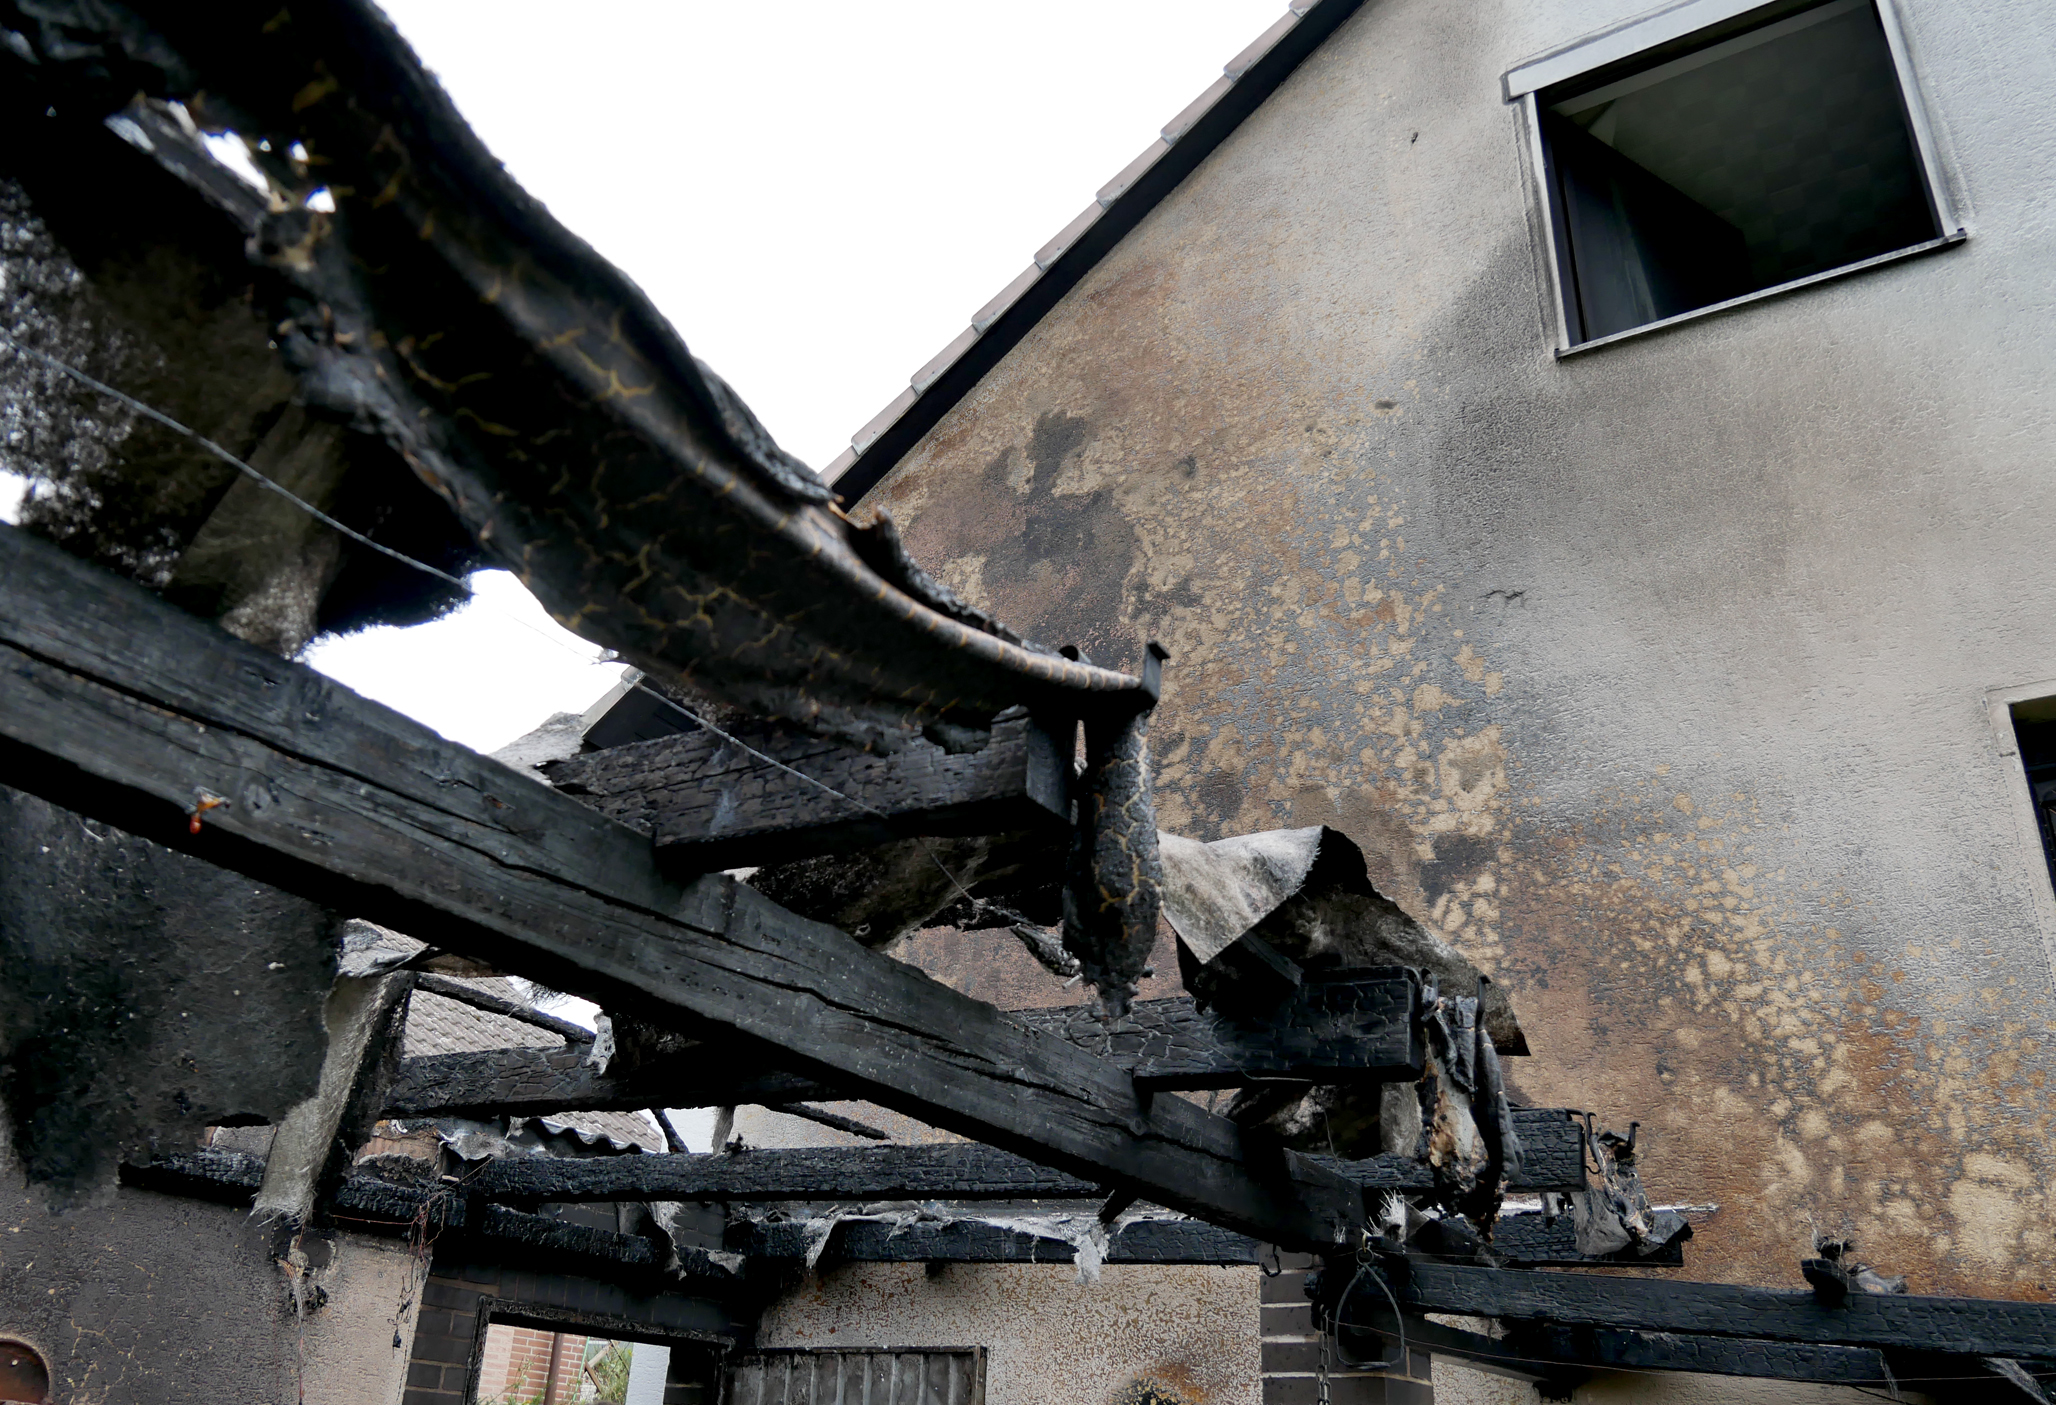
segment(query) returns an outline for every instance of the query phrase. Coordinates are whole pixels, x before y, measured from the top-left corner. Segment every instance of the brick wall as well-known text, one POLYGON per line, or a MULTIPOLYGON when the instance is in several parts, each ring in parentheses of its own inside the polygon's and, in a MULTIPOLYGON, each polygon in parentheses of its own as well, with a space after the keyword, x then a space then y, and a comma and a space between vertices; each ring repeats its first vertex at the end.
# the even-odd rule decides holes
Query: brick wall
POLYGON ((587 1338, 583 1334, 555 1332, 533 1327, 496 1324, 490 1326, 480 1367, 476 1398, 480 1405, 496 1405, 503 1401, 518 1405, 547 1398, 568 1405, 579 1398, 580 1367, 587 1338), (550 1390, 552 1351, 555 1355, 554 1390, 550 1390))
MULTIPOLYGON (((1305 1287, 1308 1271, 1319 1264, 1308 1255, 1280 1254, 1277 1259, 1285 1271, 1262 1279, 1260 1311, 1262 1390, 1263 1405, 1317 1405, 1321 1379, 1321 1349, 1305 1287)), ((1347 1366, 1331 1352, 1328 1359, 1327 1383, 1330 1405, 1434 1405, 1430 1354, 1409 1349, 1404 1369, 1368 1370, 1347 1366)))

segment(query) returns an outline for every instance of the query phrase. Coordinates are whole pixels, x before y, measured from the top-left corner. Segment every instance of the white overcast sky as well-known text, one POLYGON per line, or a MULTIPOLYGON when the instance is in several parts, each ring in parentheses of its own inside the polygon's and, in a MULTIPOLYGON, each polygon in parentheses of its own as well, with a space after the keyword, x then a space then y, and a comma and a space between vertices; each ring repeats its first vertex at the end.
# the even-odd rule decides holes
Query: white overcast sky
MULTIPOLYGON (((492 151, 558 218, 636 280, 694 350, 740 392, 783 446, 818 469, 829 461, 986 302, 1284 8, 1283 0, 793 0, 774 4, 716 0, 589 0, 578 6, 518 0, 387 0, 386 10, 492 151)), ((500 746, 558 710, 581 710, 613 684, 619 666, 590 664, 592 649, 562 634, 509 576, 480 577, 481 600, 441 623, 318 643, 311 664, 480 750, 500 746)))

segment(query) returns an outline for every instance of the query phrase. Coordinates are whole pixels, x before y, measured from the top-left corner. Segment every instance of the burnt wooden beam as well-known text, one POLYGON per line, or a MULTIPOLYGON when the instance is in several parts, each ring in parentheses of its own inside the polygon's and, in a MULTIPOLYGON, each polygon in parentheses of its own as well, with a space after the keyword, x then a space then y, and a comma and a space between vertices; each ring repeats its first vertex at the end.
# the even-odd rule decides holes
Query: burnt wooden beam
POLYGON ((1134 1003, 1124 1017, 1109 1021, 1087 1007, 1074 1006, 1014 1011, 1013 1018, 1030 1028, 1050 1033, 1127 1065, 1138 1087, 1159 1090, 1213 1090, 1287 1078, 1330 1084, 1410 1080, 1421 1075, 1423 1052, 1419 1021, 1421 990, 1417 977, 1399 967, 1353 972, 1348 979, 1310 980, 1298 986, 1260 1021, 1198 1009, 1190 996, 1134 1003))
POLYGON ((1355 1185, 1180 1098, 1148 1098, 1119 1067, 1009 1022, 1001 1013, 718 875, 682 883, 659 870, 646 839, 570 798, 460 746, 304 667, 262 652, 49 544, 7 527, 0 541, 0 780, 231 870, 657 1023, 711 1024, 780 1049, 779 1062, 891 1109, 1290 1248, 1325 1249, 1352 1240, 1363 1222, 1355 1185))
MULTIPOLYGON (((507 1200, 559 1203, 653 1200, 865 1201, 936 1197, 940 1187, 954 1200, 1040 1200, 1047 1206, 1027 1213, 1067 1213, 1057 1202, 1079 1202, 1067 1212, 1082 1226, 1097 1215, 1090 1186, 984 1147, 949 1146, 827 1149, 596 1158, 512 1158, 493 1162, 463 1182, 460 1194, 442 1183, 400 1184, 361 1172, 351 1175, 336 1193, 335 1212, 356 1220, 403 1225, 431 1201, 436 1226, 464 1230, 481 1211, 498 1215, 507 1200)), ((829 1248, 835 1257, 853 1261, 1069 1262, 1070 1248, 1064 1241, 968 1217, 892 1229, 888 1224, 851 1221, 838 1228, 829 1248)), ((1114 1236, 1109 1263, 1254 1264, 1276 1258, 1259 1240, 1195 1220, 1137 1220, 1114 1236)), ((200 1150, 121 1168, 125 1184, 227 1203, 247 1203, 262 1181, 265 1159, 246 1153, 200 1150)), ((1568 1216, 1546 1225, 1537 1213, 1502 1216, 1494 1240, 1514 1262, 1531 1266, 1589 1267, 1603 1262, 1578 1256, 1568 1216)), ((807 1253, 804 1221, 737 1221, 730 1226, 727 1248, 754 1256, 798 1259, 807 1253)), ((545 1232, 556 1221, 527 1217, 478 1220, 478 1225, 527 1224, 531 1234, 545 1232)), ((1364 1309, 1360 1294, 1351 1312, 1364 1309)))
MULTIPOLYGON (((1375 1081, 1418 1074, 1419 1041, 1412 1017, 1420 996, 1411 977, 1393 975, 1311 992, 1297 1023, 1272 1030, 1197 1012, 1190 997, 1136 1003, 1128 1017, 1110 1024, 1080 1007, 1012 1011, 1009 1019, 1109 1060, 1145 1089, 1234 1087, 1253 1078, 1301 1077, 1313 1081, 1375 1081)), ((405 1061, 387 1106, 390 1116, 538 1115, 576 1110, 634 1110, 649 1106, 769 1105, 847 1097, 811 1079, 769 1072, 723 1076, 714 1069, 735 1062, 706 1056, 619 1079, 599 1078, 583 1065, 584 1051, 511 1049, 419 1057, 405 1061)), ((1514 1190, 1582 1188, 1582 1145, 1566 1112, 1518 1110, 1515 1119, 1530 1159, 1514 1190)), ((1360 1184, 1406 1188, 1419 1182, 1412 1158, 1396 1156, 1388 1173, 1375 1162, 1354 1163, 1369 1170, 1348 1173, 1360 1184)), ((423 988, 442 991, 425 976, 423 988)))
MULTIPOLYGON (((1508 1181, 1508 1191, 1525 1193, 1582 1191, 1587 1188, 1583 1143, 1572 1109, 1512 1109, 1514 1126, 1524 1148, 1520 1170, 1508 1181)), ((1366 1190, 1422 1190, 1434 1188, 1430 1169, 1410 1155, 1389 1153, 1352 1162, 1317 1158, 1332 1165, 1366 1190)))
MULTIPOLYGON (((653 1239, 574 1224, 496 1204, 474 1203, 458 1188, 426 1178, 417 1184, 398 1183, 360 1172, 349 1176, 336 1191, 332 1207, 336 1216, 359 1228, 401 1232, 420 1219, 434 1240, 450 1234, 482 1242, 501 1252, 527 1251, 560 1267, 568 1260, 585 1261, 612 1272, 665 1270, 670 1257, 670 1246, 653 1239)), ((265 1175, 266 1158, 240 1152, 198 1151, 165 1156, 145 1165, 124 1164, 119 1174, 124 1185, 233 1205, 249 1205, 265 1175)), ((685 1276, 727 1282, 741 1277, 699 1251, 687 1249, 679 1255, 685 1276)))
POLYGON ((1884 1354, 1873 1348, 1645 1332, 1611 1328, 1577 1328, 1521 1323, 1512 1324, 1508 1336, 1497 1338, 1411 1316, 1396 1319, 1382 1304, 1373 1310, 1359 1293, 1340 1325, 1347 1337, 1376 1337, 1391 1343, 1403 1336, 1410 1347, 1449 1356, 1500 1373, 1532 1380, 1595 1369, 1678 1372, 1882 1387, 1889 1381, 1884 1354))
POLYGON ((973 1143, 907 1146, 764 1149, 732 1153, 589 1158, 505 1158, 492 1161, 468 1181, 469 1190, 489 1199, 556 1203, 635 1200, 838 1201, 924 1199, 1002 1200, 1093 1196, 1097 1183, 1039 1165, 1020 1156, 973 1143))
POLYGON ((554 761, 540 769, 559 790, 652 837, 659 860, 676 873, 701 873, 857 850, 917 836, 973 836, 1040 830, 1061 834, 1069 830, 1071 747, 1022 713, 997 719, 989 742, 976 752, 952 753, 923 737, 886 754, 813 736, 790 726, 767 723, 728 728, 728 737, 703 728, 554 761))
MULTIPOLYGON (((1399 1303, 1410 1310, 1537 1321, 1562 1326, 1582 1326, 2001 1357, 2031 1357, 2047 1354, 2056 1338, 2056 1305, 1979 1299, 1867 1293, 1852 1295, 1842 1307, 1826 1307, 1812 1293, 1650 1279, 1623 1280, 1393 1260, 1382 1260, 1399 1303)), ((1349 1300, 1368 1309, 1379 1290, 1367 1285, 1349 1300)))
POLYGON ((712 1060, 694 1060, 684 1068, 660 1063, 623 1079, 600 1075, 586 1063, 586 1045, 558 1049, 522 1048, 416 1057, 404 1060, 386 1099, 386 1117, 440 1117, 544 1116, 571 1111, 636 1111, 653 1106, 684 1107, 752 1105, 775 1106, 798 1100, 833 1098, 839 1095, 810 1078, 774 1071, 728 1073, 708 1068, 712 1060))
MULTIPOLYGON (((1072 1250, 1067 1240, 1010 1222, 1004 1211, 989 1220, 972 1217, 914 1223, 898 1227, 883 1221, 845 1220, 834 1228, 826 1248, 830 1257, 853 1262, 1069 1262, 1072 1250)), ((1195 1220, 1134 1220, 1110 1234, 1107 1262, 1210 1265, 1275 1264, 1276 1253, 1255 1239, 1195 1220)), ((1498 1245, 1513 1262, 1528 1267, 1596 1267, 1609 1262, 1578 1255, 1569 1219, 1545 1226, 1540 1215, 1527 1213, 1504 1217, 1498 1227, 1506 1241, 1498 1245)), ((801 1258, 809 1251, 805 1220, 741 1221, 732 1224, 724 1245, 731 1251, 771 1258, 801 1258)), ((1069 1209, 1044 1201, 1025 1215, 1066 1214, 1081 1231, 1099 1216, 1087 1203, 1069 1209)), ((1674 1247, 1668 1262, 1679 1262, 1674 1247)))
MULTIPOLYGON (((490 1199, 557 1202, 642 1200, 847 1201, 906 1199, 1004 1200, 1102 1198, 1100 1182, 1055 1170, 1015 1154, 976 1144, 952 1143, 908 1146, 755 1149, 729 1154, 648 1155, 605 1158, 507 1158, 491 1162, 467 1183, 470 1191, 490 1199)), ((1502 1216, 1497 1234, 1520 1236, 1520 1250, 1561 1254, 1573 1242, 1568 1215, 1556 1217, 1559 1235, 1508 1226, 1540 1225, 1540 1214, 1502 1216)), ((1360 1169, 1369 1166, 1380 1181, 1388 1168, 1378 1163, 1321 1159, 1326 1168, 1368 1189, 1383 1189, 1360 1169)), ((1434 1183, 1428 1167, 1412 1164, 1401 1189, 1431 1189, 1434 1183)))

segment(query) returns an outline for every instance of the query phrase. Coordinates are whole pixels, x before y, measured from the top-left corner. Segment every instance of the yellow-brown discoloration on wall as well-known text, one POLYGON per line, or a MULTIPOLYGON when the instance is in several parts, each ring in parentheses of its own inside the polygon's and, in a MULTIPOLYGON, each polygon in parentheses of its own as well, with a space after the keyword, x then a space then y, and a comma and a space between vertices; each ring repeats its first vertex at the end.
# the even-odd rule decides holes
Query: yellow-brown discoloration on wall
MULTIPOLYGON (((1651 1186, 1663 1198, 1723 1204, 1688 1250, 1692 1276, 1793 1285, 1813 1231, 1844 1233, 1919 1290, 2041 1297, 2049 1280, 2056 1006, 2031 889, 2045 880, 2024 848, 1980 689, 2056 674, 2056 623, 2038 527, 2056 500, 2035 450, 2051 434, 2018 354, 1938 361, 1910 333, 1948 307, 2008 307, 1986 341, 2047 337, 2000 289, 2047 262, 2056 230, 2026 193, 2056 178, 2033 160, 1994 176, 1982 243, 1561 365, 1548 358, 1515 116, 1496 100, 1499 71, 1634 6, 1487 5, 1461 17, 1426 0, 1395 0, 1363 10, 920 444, 866 502, 889 506, 928 567, 1032 635, 1125 666, 1155 637, 1173 656, 1153 735, 1163 824, 1202 837, 1324 821, 1360 842, 1382 887, 1510 987, 1537 1054, 1510 1069, 1526 1097, 1643 1121, 1651 1186)), ((1981 81, 1962 35, 2028 21, 2010 0, 1909 9, 1939 90, 1962 96, 1981 81)), ((2031 82, 2005 116, 2029 121, 2031 82)))
POLYGON ((870 1264, 833 1267, 768 1309, 758 1336, 762 1346, 827 1349, 872 1346, 987 1346, 989 1405, 1113 1405, 1137 1379, 1156 1379, 1193 1405, 1257 1405, 1259 1397, 1258 1269, 1246 1267, 1105 1268, 1099 1285, 1079 1285, 1071 1268, 952 1264, 931 1279, 920 1264, 870 1264))

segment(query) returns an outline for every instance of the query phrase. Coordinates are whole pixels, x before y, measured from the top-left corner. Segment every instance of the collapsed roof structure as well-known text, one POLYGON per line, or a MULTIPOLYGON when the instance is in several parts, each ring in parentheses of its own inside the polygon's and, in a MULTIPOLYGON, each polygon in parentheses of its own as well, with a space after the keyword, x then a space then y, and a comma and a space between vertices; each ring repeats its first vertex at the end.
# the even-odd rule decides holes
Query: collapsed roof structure
POLYGON ((21 528, 0 533, 0 775, 10 816, 0 899, 10 989, 0 1040, 14 1158, 57 1203, 88 1202, 115 1182, 256 1207, 304 1316, 338 1218, 473 1251, 499 1248, 746 1303, 826 1254, 886 1260, 1261 1263, 1269 1246, 1323 1261, 1313 1298, 1329 1334, 1394 1340, 1554 1381, 1597 1365, 1880 1384, 1916 1373, 2029 1393, 2056 1357, 2056 1308, 1886 1292, 1834 1243, 1807 1262, 1808 1292, 1535 1272, 1680 1263, 1689 1226, 1642 1193, 1634 1146, 1567 1110, 1512 1107, 1498 1060, 1529 1053, 1512 997, 1373 887, 1356 846, 1322 826, 1201 842, 1157 831, 1145 733, 1164 657, 1131 676, 1022 638, 924 573, 883 515, 859 522, 769 435, 625 278, 523 194, 380 15, 364 2, 209 6, 1 3, 8 123, 45 133, 21 177, 39 212, 97 261, 93 307, 40 288, 6 332, 7 375, 60 447, 21 528), (637 724, 603 711, 504 764, 450 743, 287 658, 318 630, 445 609, 477 564, 512 569, 563 624, 640 669, 637 724), (861 1099, 969 1139, 966 1145, 686 1154, 486 1156, 456 1178, 357 1159, 375 1126, 686 1106, 811 1106, 861 1099), (935 982, 882 949, 932 925, 1012 933, 1060 980, 1083 979, 1101 1008, 1003 1012, 935 982), (557 1043, 400 1057, 408 1001, 430 994, 546 1031, 557 1043), (465 981, 504 973, 594 1000, 608 1015, 599 1037, 465 981), (1138 1000, 1163 919, 1175 934, 1184 997, 1138 1000), (266 1156, 194 1145, 201 1127, 272 1125, 266 1156), (138 345, 133 328, 205 326, 211 355, 138 345), (651 1207, 609 1230, 537 1210, 595 1203, 651 1207), (113 450, 77 430, 111 407, 141 421, 113 450), (260 191, 209 154, 223 135, 242 143, 264 178, 260 191), (1506 1338, 1430 1323, 1427 1313, 1497 1319, 1506 1338), (1508 1193, 1543 1196, 1542 1209, 1501 1214, 1508 1193), (1234 1091, 1223 1114, 1180 1093, 1234 1091))

